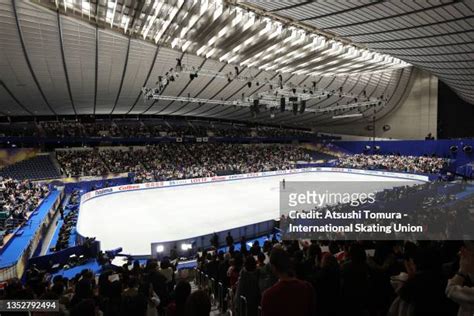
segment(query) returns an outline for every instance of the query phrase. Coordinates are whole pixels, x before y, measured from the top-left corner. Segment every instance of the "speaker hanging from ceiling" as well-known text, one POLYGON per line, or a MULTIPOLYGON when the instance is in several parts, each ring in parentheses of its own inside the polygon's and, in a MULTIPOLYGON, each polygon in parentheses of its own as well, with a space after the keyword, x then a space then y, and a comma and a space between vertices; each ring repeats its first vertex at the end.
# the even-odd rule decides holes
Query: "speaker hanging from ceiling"
POLYGON ((286 100, 283 96, 280 100, 280 112, 284 112, 285 110, 285 106, 286 100))
POLYGON ((289 102, 297 102, 298 101, 298 97, 289 97, 289 102))
POLYGON ((293 110, 293 114, 296 115, 298 111, 298 105, 295 101, 292 105, 293 109, 291 110, 293 110))

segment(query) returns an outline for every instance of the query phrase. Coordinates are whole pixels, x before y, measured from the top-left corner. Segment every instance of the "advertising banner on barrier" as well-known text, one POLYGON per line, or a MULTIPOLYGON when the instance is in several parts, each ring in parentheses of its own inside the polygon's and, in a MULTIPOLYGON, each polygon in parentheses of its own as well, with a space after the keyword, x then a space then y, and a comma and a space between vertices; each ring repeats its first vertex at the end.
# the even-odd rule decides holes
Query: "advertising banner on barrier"
POLYGON ((227 181, 272 176, 279 176, 287 174, 293 174, 311 172, 333 172, 354 173, 358 174, 380 176, 385 177, 423 181, 427 182, 429 180, 428 176, 406 173, 389 172, 383 171, 354 169, 327 167, 310 167, 312 168, 307 168, 284 170, 251 173, 245 174, 237 174, 225 176, 218 176, 203 178, 196 178, 144 183, 127 185, 105 188, 89 192, 83 195, 81 199, 81 204, 93 198, 119 192, 133 191, 136 190, 186 185, 202 183, 227 181))

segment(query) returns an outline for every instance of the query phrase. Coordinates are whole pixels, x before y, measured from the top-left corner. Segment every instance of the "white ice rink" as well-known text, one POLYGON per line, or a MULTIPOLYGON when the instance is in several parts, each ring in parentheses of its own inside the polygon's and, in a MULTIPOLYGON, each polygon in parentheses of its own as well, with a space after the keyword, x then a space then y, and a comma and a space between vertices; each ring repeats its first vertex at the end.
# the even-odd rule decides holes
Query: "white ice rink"
POLYGON ((284 177, 286 181, 381 181, 386 182, 383 187, 391 187, 390 182, 402 180, 377 176, 331 172, 310 172, 305 173, 212 183, 208 183, 132 191, 101 196, 88 201, 81 206, 76 230, 83 236, 96 237, 101 243, 101 249, 106 250, 122 247, 125 254, 144 255, 151 253, 151 243, 186 239, 278 218, 279 214, 279 183, 284 177))

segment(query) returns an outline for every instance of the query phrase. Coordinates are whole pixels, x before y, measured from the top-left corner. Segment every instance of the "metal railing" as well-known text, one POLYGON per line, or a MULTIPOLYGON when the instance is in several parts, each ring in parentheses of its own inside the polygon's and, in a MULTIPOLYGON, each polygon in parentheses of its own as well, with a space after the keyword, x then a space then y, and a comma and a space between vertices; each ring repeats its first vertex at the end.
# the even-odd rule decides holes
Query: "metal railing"
POLYGON ((245 296, 241 295, 239 298, 239 304, 238 315, 241 316, 247 316, 248 312, 248 304, 247 300, 245 296))
MULTIPOLYGON (((195 283, 199 288, 208 292, 213 306, 217 306, 219 311, 221 314, 242 316, 248 316, 248 301, 246 297, 242 295, 238 298, 237 302, 234 303, 234 298, 235 294, 231 288, 225 288, 223 283, 217 281, 199 269, 195 269, 195 283)), ((257 311, 258 316, 262 316, 262 310, 260 305, 257 311)))

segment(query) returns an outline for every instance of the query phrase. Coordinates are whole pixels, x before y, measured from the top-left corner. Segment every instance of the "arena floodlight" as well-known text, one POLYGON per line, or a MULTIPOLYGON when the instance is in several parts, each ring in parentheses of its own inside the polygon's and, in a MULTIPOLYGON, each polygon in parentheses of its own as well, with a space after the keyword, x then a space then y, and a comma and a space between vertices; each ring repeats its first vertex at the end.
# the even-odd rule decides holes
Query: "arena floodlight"
POLYGON ((188 244, 184 243, 182 244, 181 245, 181 250, 186 251, 192 249, 192 244, 188 244))
POLYGON ((356 117, 360 117, 363 115, 360 113, 353 113, 355 114, 350 114, 336 115, 332 116, 332 119, 338 119, 349 118, 356 117))
POLYGON ((165 252, 164 251, 164 246, 162 245, 158 245, 156 248, 156 252, 159 253, 165 252))

